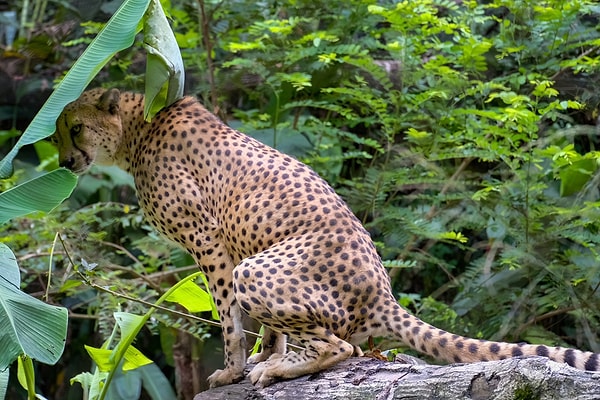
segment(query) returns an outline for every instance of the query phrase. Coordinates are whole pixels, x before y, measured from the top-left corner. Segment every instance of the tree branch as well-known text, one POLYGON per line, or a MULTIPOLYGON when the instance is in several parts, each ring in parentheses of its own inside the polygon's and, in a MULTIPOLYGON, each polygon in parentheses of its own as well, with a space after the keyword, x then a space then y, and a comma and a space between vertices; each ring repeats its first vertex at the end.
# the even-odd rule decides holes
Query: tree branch
POLYGON ((597 399, 600 392, 600 374, 578 370, 542 357, 514 358, 499 361, 443 366, 402 364, 397 362, 388 362, 367 358, 351 358, 325 371, 278 383, 263 389, 257 389, 246 379, 240 383, 213 389, 197 394, 193 400, 253 399, 274 400, 322 399, 335 400, 362 399, 475 399, 588 399, 597 399))

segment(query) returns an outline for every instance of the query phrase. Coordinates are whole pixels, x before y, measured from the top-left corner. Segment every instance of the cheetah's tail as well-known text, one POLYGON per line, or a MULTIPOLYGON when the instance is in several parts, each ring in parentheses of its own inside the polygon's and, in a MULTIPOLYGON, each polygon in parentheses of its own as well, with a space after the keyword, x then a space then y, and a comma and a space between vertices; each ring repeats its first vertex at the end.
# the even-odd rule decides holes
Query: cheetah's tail
POLYGON ((389 331, 393 332, 395 336, 414 349, 429 355, 438 360, 449 362, 472 362, 498 360, 520 356, 543 356, 557 362, 564 363, 581 370, 600 371, 600 354, 561 347, 552 347, 543 345, 519 344, 479 340, 452 334, 432 326, 409 314, 396 303, 397 307, 392 312, 392 318, 387 318, 383 323, 389 331))

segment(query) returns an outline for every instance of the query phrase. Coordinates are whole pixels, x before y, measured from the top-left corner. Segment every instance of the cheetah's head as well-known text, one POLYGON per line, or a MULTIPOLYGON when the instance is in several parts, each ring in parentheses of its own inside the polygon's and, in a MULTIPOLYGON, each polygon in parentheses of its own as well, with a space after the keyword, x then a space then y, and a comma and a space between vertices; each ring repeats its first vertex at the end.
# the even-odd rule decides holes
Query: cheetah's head
POLYGON ((66 106, 56 122, 56 130, 54 136, 59 152, 59 164, 78 174, 85 173, 93 163, 101 165, 111 165, 115 163, 114 157, 119 145, 122 134, 122 126, 119 110, 120 92, 116 89, 93 89, 83 93, 81 97, 66 106))

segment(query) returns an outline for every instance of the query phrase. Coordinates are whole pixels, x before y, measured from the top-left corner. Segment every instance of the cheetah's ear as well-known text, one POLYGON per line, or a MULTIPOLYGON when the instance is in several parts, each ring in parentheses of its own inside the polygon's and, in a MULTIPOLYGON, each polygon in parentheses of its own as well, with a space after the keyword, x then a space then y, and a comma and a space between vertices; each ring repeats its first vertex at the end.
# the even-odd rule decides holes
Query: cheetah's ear
POLYGON ((106 111, 113 115, 118 113, 119 109, 120 93, 118 89, 112 88, 114 89, 109 89, 104 92, 99 99, 96 106, 99 110, 106 111))

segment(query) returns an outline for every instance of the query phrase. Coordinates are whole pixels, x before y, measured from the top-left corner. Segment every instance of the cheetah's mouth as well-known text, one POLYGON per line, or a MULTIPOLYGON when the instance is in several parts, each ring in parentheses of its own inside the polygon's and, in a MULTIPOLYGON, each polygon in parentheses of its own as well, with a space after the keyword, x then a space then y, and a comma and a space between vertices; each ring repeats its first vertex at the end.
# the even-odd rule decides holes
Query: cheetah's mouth
POLYGON ((91 157, 85 152, 79 149, 79 157, 74 157, 69 160, 65 162, 61 163, 61 166, 66 168, 77 175, 81 175, 88 171, 91 166, 93 161, 91 157))
POLYGON ((70 169, 70 171, 77 175, 81 175, 88 171, 90 167, 89 165, 87 166, 82 166, 78 168, 74 169, 70 169))

